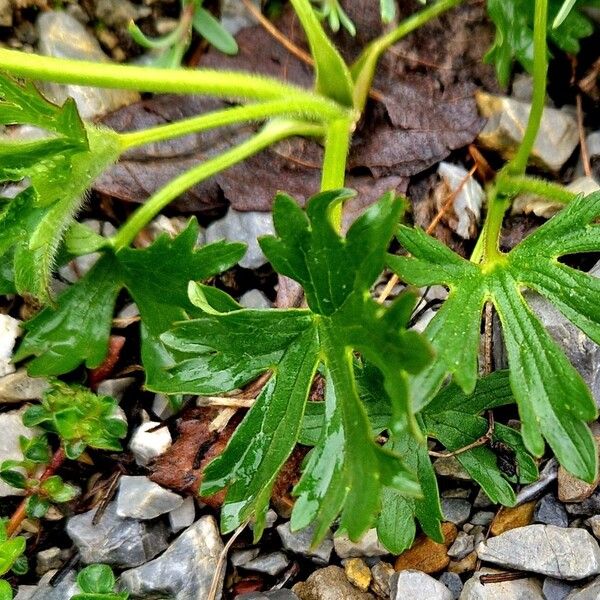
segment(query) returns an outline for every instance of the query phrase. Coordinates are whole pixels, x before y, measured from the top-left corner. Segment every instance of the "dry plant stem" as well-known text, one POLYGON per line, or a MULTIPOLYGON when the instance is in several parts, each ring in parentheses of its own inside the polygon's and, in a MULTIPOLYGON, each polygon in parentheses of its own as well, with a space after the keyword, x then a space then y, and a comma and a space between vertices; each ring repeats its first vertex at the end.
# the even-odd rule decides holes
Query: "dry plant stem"
POLYGON ((579 92, 576 97, 577 117, 577 121, 580 141, 581 155, 585 176, 591 177, 592 173, 588 148, 585 134, 585 130, 583 122, 583 112, 581 95, 579 92))
POLYGON ((251 521, 247 520, 236 529, 224 547, 219 556, 208 595, 206 600, 216 600, 218 592, 220 576, 222 570, 227 559, 228 552, 235 541, 241 534, 251 521))
MULTIPOLYGON (((476 164, 461 181, 458 187, 450 194, 429 225, 426 230, 427 235, 431 235, 443 217, 451 208, 456 199, 466 184, 478 168, 476 164)), ((378 304, 383 304, 387 299, 395 286, 399 281, 399 277, 394 273, 377 299, 378 304)))
MULTIPOLYGON (((17 534, 23 521, 26 517, 26 511, 28 499, 28 496, 25 496, 11 517, 7 525, 7 536, 11 537, 17 534)), ((65 460, 66 456, 61 445, 55 452, 52 457, 50 462, 39 479, 40 484, 50 477, 54 475, 55 473, 65 460)))
POLYGON ((489 419, 488 428, 485 434, 473 442, 454 451, 441 452, 431 451, 428 452, 429 455, 436 458, 447 458, 456 456, 475 448, 487 445, 492 438, 495 423, 492 415, 489 419))
POLYGON ((530 576, 528 573, 520 572, 502 572, 504 573, 490 574, 486 574, 480 575, 479 579, 481 584, 484 585, 493 583, 497 583, 510 581, 527 578, 530 576))
POLYGON ((108 506, 116 491, 120 478, 124 473, 122 466, 110 477, 106 490, 97 505, 97 508, 92 519, 92 525, 95 526, 99 524, 108 506))

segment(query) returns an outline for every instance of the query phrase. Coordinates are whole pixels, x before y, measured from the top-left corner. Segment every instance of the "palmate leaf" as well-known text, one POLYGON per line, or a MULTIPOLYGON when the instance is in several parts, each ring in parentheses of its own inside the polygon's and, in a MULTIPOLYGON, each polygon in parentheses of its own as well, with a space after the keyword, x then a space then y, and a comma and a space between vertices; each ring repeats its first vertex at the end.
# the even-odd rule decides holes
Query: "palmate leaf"
POLYGON ((158 337, 176 321, 201 312, 190 303, 187 294, 188 281, 206 279, 234 265, 244 253, 244 245, 221 242, 196 248, 199 227, 193 218, 185 230, 172 240, 165 233, 146 249, 124 249, 115 254, 108 249, 89 272, 60 296, 53 307, 47 307, 23 326, 27 333, 16 354, 15 361, 34 356, 28 367, 31 375, 59 375, 69 372, 84 362, 89 369, 99 366, 106 356, 115 303, 120 290, 126 288, 138 306, 142 322, 142 358, 149 381, 153 379, 157 371, 163 372, 163 367, 174 365, 174 359, 158 337))
MULTIPOLYGON (((495 64, 498 79, 502 85, 507 85, 509 80, 514 60, 518 61, 529 73, 533 69, 533 19, 535 3, 531 0, 487 0, 487 12, 497 28, 494 44, 486 56, 486 60, 495 64)), ((590 36, 594 30, 593 22, 578 9, 585 7, 598 7, 600 3, 596 0, 580 0, 571 3, 570 11, 561 11, 565 0, 550 0, 548 11, 548 37, 558 47, 568 53, 576 55, 579 51, 579 43, 581 39, 590 36)))
POLYGON ((222 517, 222 529, 230 532, 255 513, 258 523, 255 532, 259 535, 275 477, 298 439, 309 390, 316 370, 322 365, 328 376, 327 409, 328 420, 296 491, 300 496, 292 517, 295 528, 317 520, 320 534, 340 512, 342 526, 355 540, 372 524, 379 510, 381 486, 388 485, 410 496, 420 493, 417 483, 398 457, 375 443, 366 410, 357 393, 352 352, 359 351, 381 370, 393 405, 393 428, 399 432, 407 428, 419 434, 408 400, 405 371, 416 373, 430 360, 428 347, 417 333, 405 331, 414 301, 413 296, 403 295, 388 309, 372 301, 368 290, 382 269, 386 250, 403 205, 390 194, 382 198, 352 225, 345 239, 338 235, 331 224, 332 207, 352 195, 346 190, 323 193, 309 200, 306 215, 289 196, 278 195, 274 207, 274 224, 279 237, 262 238, 261 247, 277 271, 298 281, 305 289, 309 309, 264 311, 236 309, 234 305, 222 312, 206 297, 204 316, 179 324, 161 338, 178 353, 181 360, 154 389, 168 393, 214 394, 232 390, 268 371, 272 375, 224 451, 205 471, 201 494, 211 494, 228 486, 222 517))
POLYGON ((403 280, 418 285, 444 284, 451 290, 448 298, 424 332, 437 352, 437 359, 432 368, 414 378, 412 384, 415 406, 422 409, 432 399, 448 373, 467 393, 474 389, 477 376, 477 359, 482 308, 487 299, 493 303, 500 317, 510 365, 510 381, 523 424, 522 434, 526 448, 537 457, 544 452, 544 438, 548 441, 562 465, 575 475, 587 481, 594 481, 597 470, 597 454, 594 442, 586 423, 596 417, 596 406, 583 380, 528 306, 522 293, 525 286, 547 298, 570 320, 594 341, 600 343, 600 314, 597 302, 600 292, 600 280, 562 264, 558 257, 583 252, 597 252, 600 247, 600 226, 595 223, 600 213, 600 192, 586 197, 580 197, 496 262, 476 265, 465 260, 420 230, 404 226, 400 228, 399 239, 412 257, 390 257, 388 262, 403 280))
POLYGON ((43 301, 48 301, 48 282, 60 241, 82 204, 86 190, 94 179, 111 163, 117 159, 119 152, 118 136, 110 130, 90 125, 85 126, 79 117, 74 101, 68 99, 61 108, 44 99, 32 84, 21 85, 0 74, 0 124, 28 124, 43 128, 49 136, 39 140, 24 142, 0 142, 0 183, 28 178, 31 185, 13 200, 0 202, 0 261, 12 257, 14 275, 12 279, 16 290, 22 294, 29 294, 43 301))

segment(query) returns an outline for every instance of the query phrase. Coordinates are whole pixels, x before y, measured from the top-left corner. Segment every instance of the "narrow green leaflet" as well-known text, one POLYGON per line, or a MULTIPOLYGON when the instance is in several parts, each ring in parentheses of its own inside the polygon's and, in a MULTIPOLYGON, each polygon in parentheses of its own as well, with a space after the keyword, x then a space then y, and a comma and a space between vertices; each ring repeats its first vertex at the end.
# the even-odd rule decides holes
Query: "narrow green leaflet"
MULTIPOLYGON (((530 73, 533 66, 533 16, 535 3, 530 0, 487 0, 487 12, 497 28, 494 44, 486 56, 486 61, 495 64, 498 79, 502 85, 507 85, 511 74, 513 62, 517 61, 530 73)), ((585 7, 599 7, 598 0, 580 0, 576 2, 569 0, 549 0, 548 38, 559 48, 570 54, 576 55, 579 51, 579 43, 581 39, 590 36, 594 30, 593 22, 578 9, 585 7)))
MULTIPOLYGON (((430 360, 429 348, 419 335, 405 330, 415 299, 409 295, 402 296, 388 309, 373 302, 368 291, 383 267, 387 246, 402 210, 402 202, 387 194, 355 222, 344 239, 332 227, 331 213, 335 205, 353 195, 347 189, 319 194, 308 202, 306 215, 292 198, 280 193, 274 204, 274 224, 279 237, 262 238, 260 245, 276 270, 303 284, 309 309, 269 311, 239 309, 232 305, 221 311, 206 296, 204 316, 178 324, 161 339, 178 353, 180 361, 154 389, 168 393, 214 394, 226 392, 249 382, 265 372, 272 375, 222 455, 206 468, 201 494, 211 494, 228 486, 227 496, 222 515, 222 529, 230 532, 255 513, 258 536, 276 475, 299 438, 308 393, 315 373, 321 364, 327 374, 327 420, 296 491, 299 497, 292 519, 295 528, 317 520, 319 535, 341 513, 341 525, 354 540, 370 527, 379 511, 381 485, 388 485, 411 497, 419 493, 418 485, 398 456, 376 444, 364 405, 358 396, 354 370, 353 351, 358 351, 383 373, 385 385, 391 398, 394 430, 420 434, 408 400, 406 371, 417 373, 430 360)), ((202 292, 194 287, 196 297, 202 292)))
POLYGON ((586 422, 596 418, 596 406, 585 383, 529 307, 522 292, 523 288, 529 288, 546 297, 570 320, 595 342, 600 342, 600 314, 596 306, 600 291, 600 280, 562 264, 558 259, 565 255, 586 252, 597 252, 600 247, 600 230, 596 220, 600 214, 600 192, 579 198, 496 262, 476 265, 465 260, 419 229, 401 226, 398 238, 412 257, 389 257, 388 262, 403 280, 418 285, 444 284, 450 288, 449 297, 424 332, 437 352, 437 360, 431 369, 413 378, 411 387, 416 408, 424 408, 435 394, 448 373, 468 393, 474 389, 477 376, 477 361, 482 308, 487 299, 493 303, 500 317, 510 365, 510 382, 521 416, 525 446, 533 455, 542 456, 545 437, 562 465, 575 475, 587 481, 594 480, 597 470, 597 451, 586 422))
POLYGON ((118 136, 110 130, 82 123, 73 100, 69 100, 60 108, 45 100, 31 83, 23 86, 0 74, 0 124, 28 124, 43 128, 49 136, 39 140, 23 142, 0 142, 0 183, 28 178, 31 185, 14 199, 0 202, 0 257, 3 261, 12 256, 15 289, 22 294, 29 294, 43 301, 49 300, 48 284, 58 247, 65 232, 71 224, 83 201, 85 192, 91 183, 108 165, 116 160, 119 154, 118 136))
POLYGON ((69 372, 84 362, 89 369, 101 364, 106 355, 116 299, 122 289, 126 288, 138 306, 142 321, 142 357, 149 382, 166 365, 172 365, 174 360, 159 339, 160 334, 167 330, 172 323, 200 312, 190 302, 187 295, 188 281, 206 279, 234 265, 244 253, 244 245, 219 242, 199 248, 196 245, 199 229, 195 220, 191 220, 185 230, 172 240, 165 233, 146 249, 124 249, 115 254, 108 250, 84 277, 68 289, 57 299, 56 307, 47 307, 24 325, 27 333, 17 351, 15 361, 34 356, 28 367, 31 375, 59 375, 69 372))

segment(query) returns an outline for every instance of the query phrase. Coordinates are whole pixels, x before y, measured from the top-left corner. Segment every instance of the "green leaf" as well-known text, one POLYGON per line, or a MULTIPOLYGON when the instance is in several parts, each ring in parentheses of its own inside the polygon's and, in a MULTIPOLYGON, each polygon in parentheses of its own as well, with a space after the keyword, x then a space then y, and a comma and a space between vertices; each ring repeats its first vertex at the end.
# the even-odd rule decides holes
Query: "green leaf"
POLYGON ((238 46, 235 39, 221 24, 211 13, 202 7, 198 7, 195 11, 192 24, 197 33, 217 49, 225 54, 234 55, 238 53, 238 46))
POLYGON ((51 503, 48 499, 44 498, 37 494, 28 497, 26 509, 26 513, 28 517, 36 518, 40 519, 44 517, 51 505, 51 503))
POLYGON ((352 79, 348 68, 340 54, 326 34, 312 8, 309 0, 292 0, 292 4, 304 29, 315 64, 316 78, 316 91, 347 107, 353 107, 353 90, 352 79))
POLYGON ((10 571, 14 563, 18 558, 18 557, 24 553, 26 545, 25 537, 17 536, 17 537, 0 541, 0 577, 10 571))
POLYGON ((31 439, 24 436, 21 437, 21 449, 25 459, 37 464, 44 464, 49 462, 51 458, 51 451, 45 435, 32 437, 31 439))
POLYGON ((23 575, 27 573, 29 569, 29 565, 27 557, 23 555, 17 557, 14 562, 11 570, 14 574, 19 576, 23 575))
POLYGON ((106 357, 116 298, 125 286, 139 308, 142 321, 142 357, 149 382, 155 377, 156 371, 175 362, 158 337, 174 322, 200 312, 190 302, 187 295, 188 280, 206 279, 235 264, 244 253, 244 245, 221 242, 197 248, 196 243, 199 230, 196 220, 191 220, 186 229, 172 240, 165 234, 158 237, 152 245, 143 250, 125 249, 116 254, 106 252, 84 277, 65 291, 57 300, 56 307, 47 307, 23 326, 27 333, 16 353, 15 361, 35 356, 28 366, 31 375, 59 375, 71 371, 84 361, 88 368, 98 367, 106 357))
POLYGON ((525 447, 537 457, 544 453, 544 437, 548 442, 562 465, 579 478, 593 482, 597 471, 597 455, 594 440, 585 422, 596 418, 596 406, 583 380, 529 307, 521 291, 524 286, 546 297, 570 320, 594 341, 600 341, 600 320, 597 309, 600 280, 562 264, 558 259, 567 254, 598 251, 600 247, 600 230, 595 221, 600 214, 600 192, 576 200, 495 263, 476 265, 463 259, 420 230, 402 226, 398 237, 412 257, 389 257, 389 264, 405 281, 418 285, 444 284, 450 288, 449 297, 424 332, 435 348, 438 358, 433 368, 415 377, 411 382, 416 407, 426 406, 449 373, 467 393, 473 390, 477 376, 477 361, 481 313, 486 299, 493 303, 500 317, 509 359, 511 388, 519 406, 525 447))
MULTIPOLYGON (((45 430, 59 435, 68 458, 77 459, 88 446, 96 449, 121 450, 119 440, 127 435, 127 425, 118 415, 118 402, 109 396, 98 396, 85 387, 67 384, 54 379, 44 395, 40 404, 29 407, 22 418, 25 425, 30 423, 40 426, 45 430)), ((70 496, 65 500, 56 500, 61 502, 69 500, 76 489, 72 486, 56 489, 52 487, 58 485, 58 480, 51 478, 44 483, 51 487, 46 491, 51 495, 55 492, 60 498, 70 496)))
POLYGON ((95 564, 87 567, 80 572, 77 577, 77 583, 83 592, 94 593, 109 593, 113 592, 116 581, 115 577, 110 566, 102 564, 95 564))
MULTIPOLYGON (((487 0, 487 12, 497 28, 493 45, 484 60, 495 64, 498 80, 504 86, 508 84, 514 60, 518 61, 528 72, 532 72, 533 64, 533 32, 534 2, 527 0, 487 0)), ((579 41, 593 33, 594 28, 592 22, 578 9, 592 4, 597 5, 594 1, 549 0, 548 38, 557 46, 565 52, 576 55, 580 48, 579 41)))
POLYGON ((13 600, 13 595, 12 588, 8 582, 4 580, 0 580, 0 600, 13 600))
POLYGON ((230 304, 221 313, 196 286, 191 290, 196 303, 205 308, 203 316, 178 324, 161 339, 178 354, 179 361, 153 389, 167 393, 218 394, 243 386, 265 372, 272 375, 223 453, 206 468, 201 492, 208 495, 228 486, 222 517, 222 530, 232 531, 254 513, 259 523, 267 507, 275 476, 294 447, 300 433, 307 398, 315 372, 321 365, 328 378, 326 407, 327 421, 296 490, 300 497, 292 518, 294 528, 315 520, 319 523, 317 538, 341 512, 341 525, 354 540, 368 529, 379 511, 381 486, 388 485, 410 495, 419 494, 418 486, 397 455, 376 445, 366 411, 357 393, 353 352, 359 351, 382 372, 393 409, 393 429, 418 433, 408 399, 405 370, 415 373, 429 361, 429 351, 419 335, 405 330, 415 299, 407 294, 386 309, 370 298, 369 289, 381 271, 387 247, 403 207, 390 193, 382 198, 352 225, 344 239, 337 234, 330 219, 334 206, 350 196, 348 189, 319 194, 308 201, 306 215, 292 198, 279 194, 273 208, 275 228, 279 236, 262 238, 261 247, 277 271, 298 281, 305 289, 309 309, 263 311, 242 309, 230 304))
POLYGON ((3 464, 0 470, 0 477, 4 482, 13 487, 19 489, 25 489, 27 486, 27 479, 25 475, 19 471, 13 469, 7 468, 3 464))
POLYGON ((78 488, 72 485, 65 483, 60 476, 56 475, 48 478, 41 484, 40 489, 44 493, 54 502, 59 503, 69 502, 77 496, 79 492, 78 488))
POLYGON ((31 142, 0 142, 0 183, 28 178, 31 185, 15 198, 0 206, 0 260, 12 256, 14 285, 19 294, 29 294, 43 301, 49 301, 48 285, 60 242, 83 203, 85 192, 91 183, 106 167, 117 159, 120 152, 117 134, 107 129, 82 124, 73 101, 69 100, 60 108, 44 99, 30 83, 23 86, 0 74, 0 124, 29 124, 45 129, 53 136, 31 142))

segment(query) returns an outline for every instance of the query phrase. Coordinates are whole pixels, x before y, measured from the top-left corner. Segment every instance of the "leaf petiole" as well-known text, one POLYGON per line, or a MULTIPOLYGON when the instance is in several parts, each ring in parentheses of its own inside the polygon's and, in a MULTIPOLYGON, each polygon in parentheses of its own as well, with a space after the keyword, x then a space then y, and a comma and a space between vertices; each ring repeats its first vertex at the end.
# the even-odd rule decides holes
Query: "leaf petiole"
POLYGON ((142 229, 166 206, 184 191, 215 174, 224 170, 281 140, 296 135, 315 137, 320 137, 325 134, 322 125, 299 121, 278 120, 269 122, 260 132, 241 144, 191 169, 172 180, 152 196, 132 215, 111 240, 112 245, 117 251, 128 246, 142 229))
POLYGON ((563 186, 549 181, 527 176, 512 176, 502 171, 497 177, 496 184, 499 192, 508 196, 514 196, 520 193, 532 193, 557 202, 566 204, 576 199, 578 194, 570 191, 563 186))

